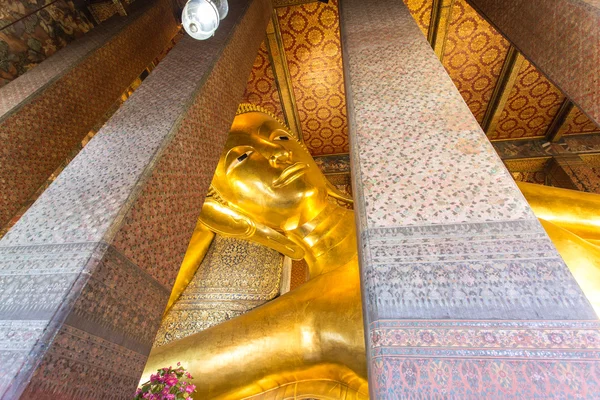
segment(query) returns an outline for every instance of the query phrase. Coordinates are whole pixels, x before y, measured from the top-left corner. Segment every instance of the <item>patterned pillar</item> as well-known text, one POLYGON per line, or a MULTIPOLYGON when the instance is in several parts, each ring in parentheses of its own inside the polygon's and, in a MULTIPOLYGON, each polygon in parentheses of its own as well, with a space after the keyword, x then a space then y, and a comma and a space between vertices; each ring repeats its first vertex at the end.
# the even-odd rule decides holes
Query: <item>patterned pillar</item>
POLYGON ((132 82, 167 45, 178 29, 178 25, 174 17, 170 0, 158 0, 125 18, 116 18, 96 28, 80 39, 72 43, 26 73, 0 89, 0 206, 0 229, 6 225, 9 221, 62 163, 132 82))
POLYGON ((600 175, 598 175, 598 171, 584 161, 580 156, 573 154, 562 154, 553 157, 546 168, 549 181, 554 186, 569 189, 595 193, 600 194, 600 175))
POLYGON ((375 399, 419 398, 538 398, 579 396, 591 398, 600 396, 600 323, 573 278, 417 26, 403 2, 392 0, 344 0, 341 4, 342 35, 350 127, 353 186, 358 228, 362 287, 371 397, 375 399))
POLYGON ((600 2, 592 0, 467 0, 510 41, 541 71, 551 80, 596 123, 600 123, 600 2))
POLYGON ((270 16, 270 3, 265 0, 230 0, 230 13, 211 40, 199 42, 187 37, 181 40, 151 74, 0 242, 0 398, 79 399, 130 398, 138 382, 209 185, 270 16))

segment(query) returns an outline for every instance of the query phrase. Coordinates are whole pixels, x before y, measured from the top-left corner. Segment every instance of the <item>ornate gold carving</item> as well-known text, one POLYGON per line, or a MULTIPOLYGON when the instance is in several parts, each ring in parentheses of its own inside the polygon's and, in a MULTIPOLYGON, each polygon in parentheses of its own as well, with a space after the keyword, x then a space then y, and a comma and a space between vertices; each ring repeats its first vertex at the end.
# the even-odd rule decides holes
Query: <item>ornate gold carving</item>
POLYGON ((192 280, 165 316, 155 340, 155 346, 161 346, 175 340, 183 338, 242 314, 276 297, 279 292, 283 258, 279 253, 266 247, 238 239, 221 237, 217 235, 192 280))

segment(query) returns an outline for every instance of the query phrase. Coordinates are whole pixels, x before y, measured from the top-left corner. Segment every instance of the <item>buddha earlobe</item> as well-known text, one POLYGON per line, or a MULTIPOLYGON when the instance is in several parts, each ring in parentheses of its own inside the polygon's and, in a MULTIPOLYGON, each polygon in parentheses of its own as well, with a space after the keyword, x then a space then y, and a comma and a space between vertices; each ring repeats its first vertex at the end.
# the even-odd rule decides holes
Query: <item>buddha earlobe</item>
POLYGON ((273 249, 293 259, 298 260, 304 258, 305 253, 303 248, 282 234, 267 226, 252 220, 245 215, 225 205, 210 198, 207 198, 204 203, 199 220, 212 231, 226 237, 235 237, 248 240, 265 246, 273 249))

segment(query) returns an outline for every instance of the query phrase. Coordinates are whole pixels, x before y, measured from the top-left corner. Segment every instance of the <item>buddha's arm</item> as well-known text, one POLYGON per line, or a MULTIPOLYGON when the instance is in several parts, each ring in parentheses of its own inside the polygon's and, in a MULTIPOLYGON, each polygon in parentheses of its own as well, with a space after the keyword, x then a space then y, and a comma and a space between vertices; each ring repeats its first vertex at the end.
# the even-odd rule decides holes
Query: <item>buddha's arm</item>
POLYGON ((538 218, 548 221, 579 236, 584 239, 592 241, 596 241, 600 240, 600 195, 596 194, 526 183, 519 182, 518 186, 538 218))
POLYGON ((540 219, 542 225, 547 233, 587 298, 589 300, 597 314, 600 315, 600 247, 593 244, 562 228, 547 221, 540 219))
POLYGON ((535 214, 540 220, 544 228, 586 296, 594 308, 597 314, 600 314, 600 246, 600 195, 526 183, 518 183, 520 189, 531 206, 535 214))
POLYGON ((366 366, 357 263, 355 258, 352 263, 311 280, 300 288, 241 316, 197 334, 155 349, 151 353, 142 381, 146 380, 156 369, 182 362, 194 376, 198 392, 197 399, 222 398, 237 399, 269 390, 288 383, 313 379, 327 379, 347 385, 351 389, 366 393, 366 366))

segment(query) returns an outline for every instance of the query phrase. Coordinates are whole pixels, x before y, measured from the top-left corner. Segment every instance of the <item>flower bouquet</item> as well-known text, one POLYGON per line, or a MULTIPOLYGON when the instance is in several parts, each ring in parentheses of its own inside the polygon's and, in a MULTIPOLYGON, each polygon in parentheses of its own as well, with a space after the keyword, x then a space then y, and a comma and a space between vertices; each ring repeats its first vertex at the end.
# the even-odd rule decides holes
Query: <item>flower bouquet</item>
POLYGON ((157 370, 157 374, 152 374, 149 381, 144 383, 137 390, 135 394, 134 400, 171 400, 192 399, 191 394, 194 393, 196 387, 183 379, 190 379, 194 378, 177 362, 178 367, 174 369, 170 367, 157 370))

